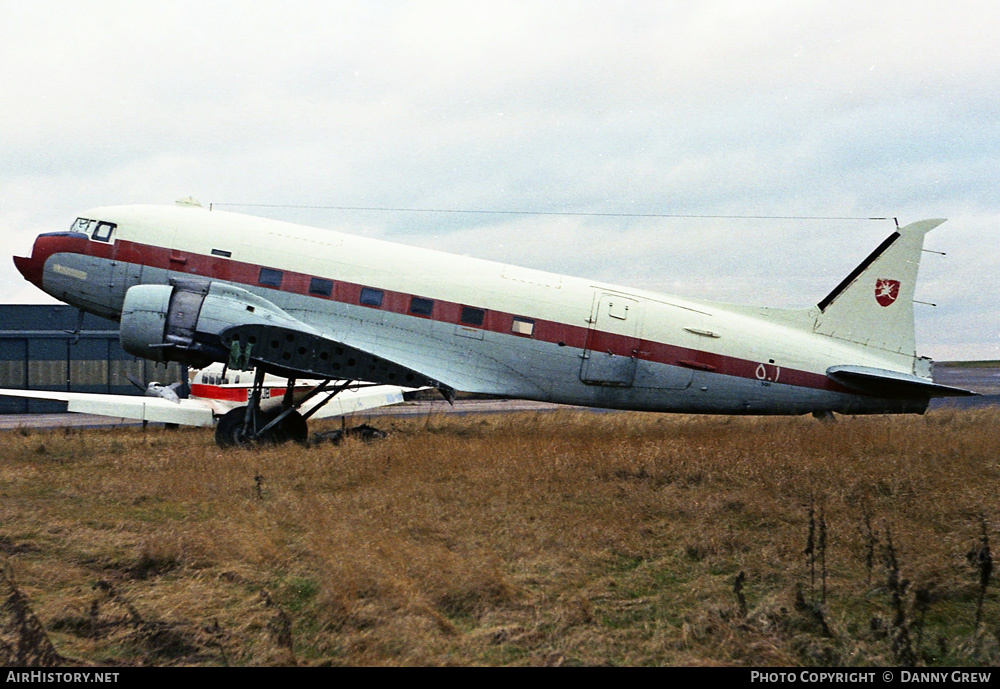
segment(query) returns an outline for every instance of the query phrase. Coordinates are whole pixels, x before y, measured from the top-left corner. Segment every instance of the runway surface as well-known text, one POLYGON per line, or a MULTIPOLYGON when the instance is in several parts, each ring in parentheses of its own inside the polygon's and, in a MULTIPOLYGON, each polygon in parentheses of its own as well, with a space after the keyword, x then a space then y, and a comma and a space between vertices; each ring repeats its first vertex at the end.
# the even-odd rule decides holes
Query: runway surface
POLYGON ((961 366, 947 366, 939 365, 935 367, 934 378, 936 382, 977 392, 981 396, 958 398, 939 398, 932 400, 930 409, 945 407, 952 408, 977 408, 987 406, 1000 406, 1000 367, 985 368, 961 366))
POLYGON ((934 381, 947 385, 973 390, 984 395, 1000 395, 1000 366, 989 368, 982 368, 958 366, 940 366, 935 369, 934 381))
MULTIPOLYGON (((412 402, 367 411, 356 416, 361 418, 376 417, 405 417, 435 414, 460 414, 503 413, 533 411, 551 411, 559 409, 573 409, 595 412, 614 411, 520 400, 477 400, 457 400, 453 406, 442 400, 412 402)), ((937 366, 934 377, 936 382, 979 392, 981 396, 957 398, 940 398, 932 400, 930 408, 978 408, 988 406, 1000 406, 1000 367, 991 368, 953 367, 937 366)), ((124 426, 137 426, 142 424, 134 420, 73 413, 48 413, 44 414, 26 414, 0 415, 0 431, 21 428, 90 428, 124 426)))

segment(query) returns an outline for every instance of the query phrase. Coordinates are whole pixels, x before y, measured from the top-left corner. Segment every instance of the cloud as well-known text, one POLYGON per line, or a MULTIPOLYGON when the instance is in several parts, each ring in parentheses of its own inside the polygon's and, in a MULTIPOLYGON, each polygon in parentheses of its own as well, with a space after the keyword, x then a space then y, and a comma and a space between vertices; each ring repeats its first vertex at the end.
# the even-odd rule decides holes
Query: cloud
MULTIPOLYGON (((0 60, 7 64, 0 115, 0 217, 14 251, 26 251, 35 232, 64 227, 81 209, 110 203, 167 202, 192 193, 203 201, 309 205, 729 215, 952 217, 931 239, 951 248, 950 275, 926 275, 925 286, 940 286, 951 297, 931 315, 920 314, 923 342, 992 355, 996 345, 996 314, 986 298, 963 297, 959 271, 975 276, 979 295, 1000 292, 990 237, 996 233, 995 161, 1000 155, 999 53, 1000 9, 989 3, 844 3, 826 6, 772 0, 767 2, 639 3, 617 6, 602 2, 165 3, 100 2, 8 4, 0 30, 0 60), (955 317, 976 323, 955 341, 955 317)), ((879 241, 886 223, 761 221, 391 213, 255 209, 272 216, 599 279, 786 305, 819 297, 879 241)), ((17 300, 43 299, 8 264, 0 266, 0 283, 17 300)))

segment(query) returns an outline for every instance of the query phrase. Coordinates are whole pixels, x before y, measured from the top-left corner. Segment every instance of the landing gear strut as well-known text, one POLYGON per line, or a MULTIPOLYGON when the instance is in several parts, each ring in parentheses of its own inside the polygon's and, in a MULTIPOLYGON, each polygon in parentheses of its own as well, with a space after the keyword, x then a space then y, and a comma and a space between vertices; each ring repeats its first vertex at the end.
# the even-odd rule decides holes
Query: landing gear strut
POLYGON ((230 410, 218 420, 215 436, 217 445, 221 447, 247 446, 253 444, 281 444, 292 440, 302 444, 308 443, 307 419, 328 401, 351 385, 350 381, 331 387, 329 379, 314 388, 300 400, 294 400, 295 379, 288 379, 285 396, 279 409, 261 410, 264 373, 262 369, 258 368, 248 398, 248 405, 230 410), (328 397, 303 415, 298 410, 301 405, 313 397, 328 391, 328 397))

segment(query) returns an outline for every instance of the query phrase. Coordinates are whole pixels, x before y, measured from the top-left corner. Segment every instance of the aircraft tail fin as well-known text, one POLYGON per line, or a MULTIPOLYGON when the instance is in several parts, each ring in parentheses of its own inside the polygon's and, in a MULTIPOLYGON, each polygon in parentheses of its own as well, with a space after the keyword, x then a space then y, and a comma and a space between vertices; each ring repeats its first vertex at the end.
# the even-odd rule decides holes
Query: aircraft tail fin
POLYGON ((912 357, 916 357, 913 310, 913 298, 924 238, 928 232, 943 223, 945 219, 929 219, 916 222, 900 228, 885 240, 832 291, 817 304, 818 313, 814 326, 815 332, 862 345, 912 357))

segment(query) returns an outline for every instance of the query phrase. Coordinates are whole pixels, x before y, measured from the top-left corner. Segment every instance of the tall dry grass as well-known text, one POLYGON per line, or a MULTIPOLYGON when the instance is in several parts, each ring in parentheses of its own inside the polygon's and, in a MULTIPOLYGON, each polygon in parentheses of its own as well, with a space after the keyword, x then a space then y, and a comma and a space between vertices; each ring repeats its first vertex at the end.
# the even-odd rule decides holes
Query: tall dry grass
POLYGON ((4 435, 0 479, 0 552, 62 657, 100 663, 197 664, 901 664, 993 664, 1000 661, 997 588, 966 557, 986 533, 995 545, 1000 514, 1000 411, 935 412, 924 417, 844 418, 832 425, 805 418, 741 418, 574 412, 423 418, 390 422, 391 437, 375 443, 221 451, 204 430, 18 431, 4 435), (824 524, 823 569, 810 564, 809 509, 824 524), (980 596, 982 624, 974 624, 980 596))

